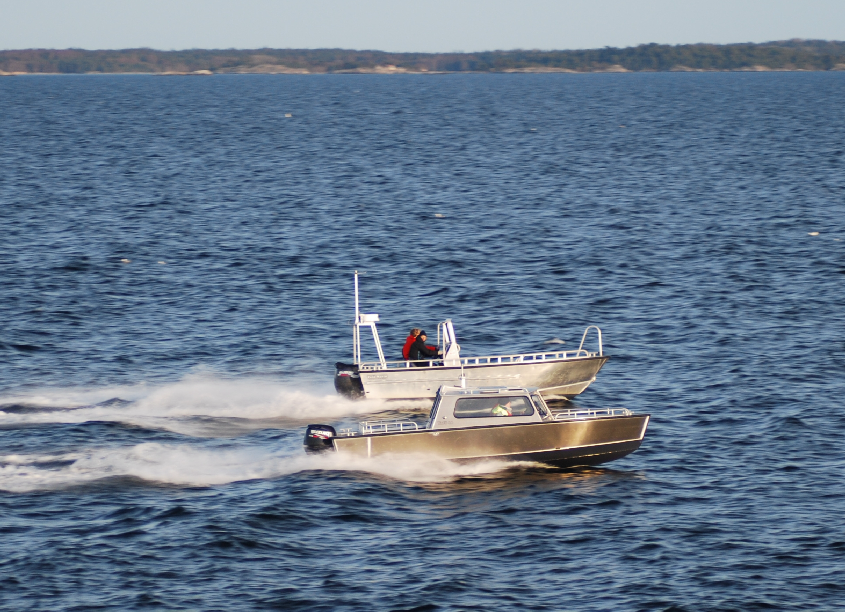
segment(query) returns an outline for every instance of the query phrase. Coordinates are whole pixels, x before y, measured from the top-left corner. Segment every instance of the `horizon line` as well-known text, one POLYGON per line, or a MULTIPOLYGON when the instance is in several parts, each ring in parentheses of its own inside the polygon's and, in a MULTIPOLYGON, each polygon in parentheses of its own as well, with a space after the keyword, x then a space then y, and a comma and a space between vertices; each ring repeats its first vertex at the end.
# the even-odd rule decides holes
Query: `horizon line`
POLYGON ((675 44, 651 42, 621 47, 606 45, 602 47, 562 48, 529 48, 491 49, 471 51, 456 50, 452 51, 390 51, 378 49, 331 47, 274 47, 270 46, 256 47, 193 47, 165 49, 145 46, 116 48, 102 48, 66 47, 62 48, 46 47, 8 48, 0 49, 0 53, 30 51, 65 51, 110 52, 145 50, 163 53, 175 53, 191 51, 259 51, 263 50, 286 51, 339 51, 381 53, 397 55, 469 55, 483 53, 531 52, 544 53, 587 51, 610 49, 632 49, 640 47, 658 46, 665 47, 707 46, 722 47, 746 45, 762 46, 786 43, 815 42, 845 44, 845 40, 804 38, 795 38, 772 40, 760 42, 749 42, 714 43, 708 42, 682 43, 675 44))

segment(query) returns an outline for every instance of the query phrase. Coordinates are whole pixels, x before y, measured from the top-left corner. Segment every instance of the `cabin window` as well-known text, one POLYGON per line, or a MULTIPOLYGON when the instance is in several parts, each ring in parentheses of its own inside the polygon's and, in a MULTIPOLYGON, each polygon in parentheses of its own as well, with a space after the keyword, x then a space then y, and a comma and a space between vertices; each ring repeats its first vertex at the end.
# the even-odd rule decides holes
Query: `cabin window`
POLYGON ((455 418, 483 418, 517 416, 530 416, 534 414, 534 409, 528 398, 520 396, 492 396, 486 397, 461 398, 456 401, 454 412, 455 418))

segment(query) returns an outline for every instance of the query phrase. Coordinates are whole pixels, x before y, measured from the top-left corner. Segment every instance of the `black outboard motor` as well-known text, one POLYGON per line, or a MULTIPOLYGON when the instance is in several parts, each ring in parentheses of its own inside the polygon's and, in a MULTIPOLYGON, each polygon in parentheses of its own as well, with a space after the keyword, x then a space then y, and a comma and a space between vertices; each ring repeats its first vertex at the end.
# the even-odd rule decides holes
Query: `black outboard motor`
POLYGON ((364 391, 357 365, 338 362, 336 364, 336 372, 334 382, 336 391, 341 395, 350 399, 359 399, 364 397, 364 391))
POLYGON ((331 438, 336 437, 336 432, 334 428, 328 425, 316 424, 309 424, 306 430, 304 444, 306 453, 319 453, 333 449, 331 438))

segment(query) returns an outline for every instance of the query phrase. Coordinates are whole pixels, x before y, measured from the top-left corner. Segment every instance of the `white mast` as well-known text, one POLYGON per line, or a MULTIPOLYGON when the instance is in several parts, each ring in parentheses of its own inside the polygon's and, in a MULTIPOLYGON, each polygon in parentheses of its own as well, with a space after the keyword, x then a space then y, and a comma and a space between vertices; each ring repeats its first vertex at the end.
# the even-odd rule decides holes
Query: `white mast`
POLYGON ((359 320, 359 301, 358 278, 358 271, 355 269, 354 276, 355 311, 355 317, 353 329, 353 363, 356 364, 360 362, 360 343, 359 320))
POLYGON ((380 363, 385 367, 385 360, 376 325, 379 320, 379 314, 361 314, 359 308, 359 288, 358 277, 359 273, 356 269, 354 277, 355 303, 355 316, 353 336, 353 361, 356 365, 361 363, 360 329, 362 325, 371 328, 380 363))

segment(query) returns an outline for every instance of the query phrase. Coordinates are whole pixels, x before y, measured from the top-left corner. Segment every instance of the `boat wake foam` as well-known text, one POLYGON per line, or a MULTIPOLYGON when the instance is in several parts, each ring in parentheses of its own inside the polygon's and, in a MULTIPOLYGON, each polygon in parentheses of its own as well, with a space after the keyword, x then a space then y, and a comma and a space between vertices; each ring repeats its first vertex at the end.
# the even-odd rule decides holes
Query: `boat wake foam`
POLYGON ((168 430, 188 435, 216 435, 214 427, 209 428, 208 419, 236 419, 256 422, 242 424, 241 429, 256 429, 262 425, 256 421, 272 419, 296 423, 378 412, 389 408, 385 402, 377 400, 352 401, 339 396, 331 389, 311 388, 259 379, 245 379, 229 380, 202 375, 193 375, 175 383, 157 386, 145 385, 83 389, 45 389, 14 395, 0 396, 0 427, 55 423, 116 422, 146 428, 168 430))
POLYGON ((334 454, 307 455, 289 450, 273 452, 258 448, 229 447, 205 448, 189 445, 143 443, 128 447, 94 449, 70 453, 49 455, 26 455, 20 454, 0 455, 0 490, 19 493, 65 488, 89 484, 108 478, 136 478, 150 483, 183 486, 217 486, 242 481, 272 479, 300 472, 315 470, 365 472, 407 482, 446 482, 459 478, 484 476, 515 467, 516 463, 493 460, 464 464, 423 456, 382 456, 376 459, 340 457, 334 454))

